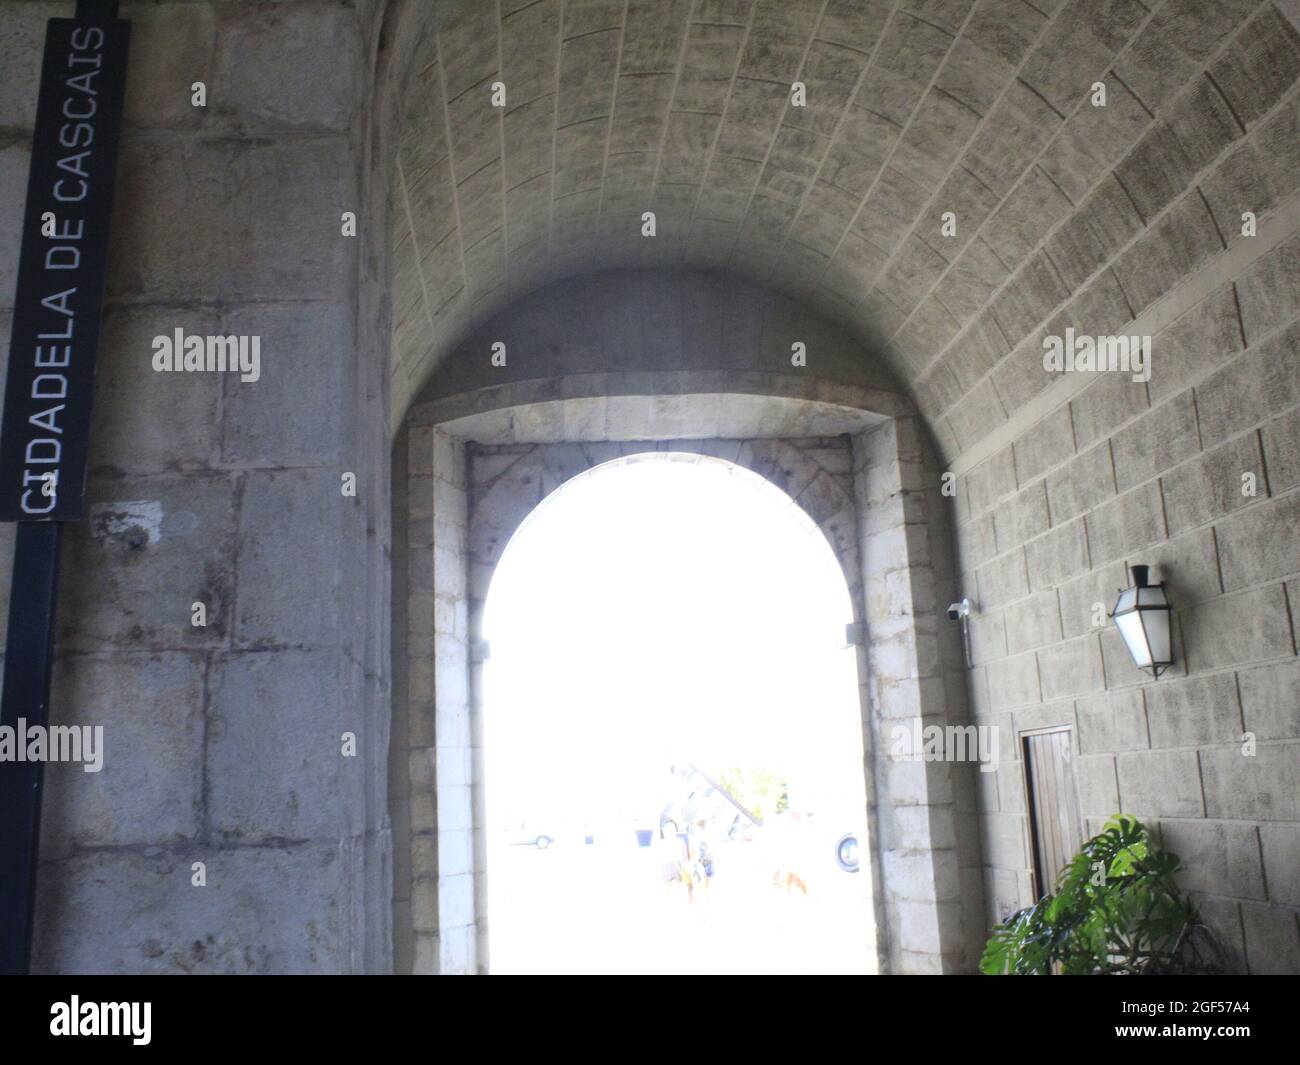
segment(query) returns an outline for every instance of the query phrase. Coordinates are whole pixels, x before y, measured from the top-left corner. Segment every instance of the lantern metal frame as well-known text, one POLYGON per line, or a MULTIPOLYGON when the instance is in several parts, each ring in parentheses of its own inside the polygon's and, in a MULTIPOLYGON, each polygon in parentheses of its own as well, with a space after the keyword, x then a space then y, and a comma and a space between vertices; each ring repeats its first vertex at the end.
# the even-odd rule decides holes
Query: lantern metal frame
POLYGON ((1173 663, 1173 641, 1172 610, 1163 582, 1152 584, 1148 581, 1149 567, 1145 565, 1133 565, 1131 571, 1133 584, 1128 588, 1120 590, 1115 606, 1109 617, 1114 620, 1127 649, 1138 668, 1158 679, 1173 663), (1154 651, 1146 615, 1162 613, 1166 616, 1167 658, 1158 658, 1154 651), (1141 664, 1130 639, 1132 631, 1119 621, 1136 615, 1142 639, 1151 661, 1147 664, 1141 664), (1125 598, 1131 596, 1131 601, 1125 604, 1125 598))

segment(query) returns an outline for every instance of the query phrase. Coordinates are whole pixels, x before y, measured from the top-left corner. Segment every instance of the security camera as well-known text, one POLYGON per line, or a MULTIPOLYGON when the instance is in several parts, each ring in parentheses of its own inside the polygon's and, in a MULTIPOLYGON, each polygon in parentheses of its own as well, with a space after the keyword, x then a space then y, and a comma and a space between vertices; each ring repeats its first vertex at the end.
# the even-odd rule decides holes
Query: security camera
POLYGON ((967 620, 972 612, 972 604, 968 596, 957 602, 950 604, 947 610, 948 617, 955 621, 960 621, 963 651, 966 664, 969 668, 971 663, 969 629, 967 620))

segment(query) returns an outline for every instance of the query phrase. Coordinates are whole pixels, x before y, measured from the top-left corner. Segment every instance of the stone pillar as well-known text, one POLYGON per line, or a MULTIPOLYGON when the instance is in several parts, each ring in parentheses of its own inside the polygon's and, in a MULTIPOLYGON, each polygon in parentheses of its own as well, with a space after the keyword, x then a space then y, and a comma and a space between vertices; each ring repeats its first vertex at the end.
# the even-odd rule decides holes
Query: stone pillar
POLYGON ((394 633, 394 733, 392 741, 390 802, 394 834, 394 907, 396 970, 400 973, 473 974, 480 966, 478 940, 485 940, 485 907, 476 905, 477 881, 482 865, 475 857, 472 761, 477 751, 471 729, 470 644, 468 597, 466 444, 433 427, 412 427, 401 434, 394 474, 407 491, 403 509, 394 508, 405 524, 399 552, 395 552, 394 578, 400 582, 404 628, 394 633))
MULTIPOLYGON (((88 520, 67 529, 52 721, 104 726, 104 770, 52 764, 47 774, 34 967, 41 971, 339 972, 390 968, 384 764, 387 756, 386 561, 388 530, 381 313, 362 299, 374 234, 367 172, 372 5, 123 3, 133 34, 91 452, 88 520), (152 337, 185 334, 260 336, 260 379, 213 372, 161 373, 151 370, 152 337), (356 212, 362 235, 343 235, 342 212, 356 212), (191 624, 196 602, 204 604, 206 625, 191 624), (342 492, 344 473, 356 475, 355 495, 342 492), (205 107, 192 103, 197 81, 207 90, 205 107), (343 754, 345 732, 355 735, 356 755, 343 754)), ((44 19, 72 13, 72 3, 6 4, 0 59, 5 75, 0 120, 0 300, 11 301, 44 19)))
MULTIPOLYGON (((912 733, 927 726, 965 723, 965 700, 950 701, 944 678, 936 587, 935 522, 942 522, 942 510, 932 499, 940 476, 924 450, 918 419, 902 415, 853 438, 866 610, 870 719, 876 788, 876 833, 885 924, 880 934, 890 973, 958 972, 972 967, 963 938, 961 854, 958 847, 958 782, 971 767, 910 758, 912 743, 900 757, 895 730, 912 733)), ((978 841, 973 842, 970 861, 978 864, 978 841)), ((965 814, 975 813, 972 800, 965 814)))

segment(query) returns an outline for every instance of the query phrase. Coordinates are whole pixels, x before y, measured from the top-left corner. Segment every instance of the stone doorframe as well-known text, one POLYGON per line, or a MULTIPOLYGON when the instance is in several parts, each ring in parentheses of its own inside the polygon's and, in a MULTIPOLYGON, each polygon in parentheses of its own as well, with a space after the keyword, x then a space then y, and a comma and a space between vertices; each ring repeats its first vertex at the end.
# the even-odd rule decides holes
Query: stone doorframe
POLYGON ((618 374, 575 390, 571 381, 528 381, 415 406, 396 440, 394 459, 394 705, 389 785, 394 854, 394 954, 397 973, 472 973, 488 971, 479 626, 492 572, 512 534, 545 496, 573 476, 620 455, 659 450, 714 456, 750 469, 785 490, 823 531, 842 565, 857 621, 865 635, 858 656, 878 964, 880 972, 969 971, 983 934, 983 895, 972 767, 896 759, 890 741, 895 725, 966 723, 966 699, 955 638, 940 638, 936 603, 953 581, 947 512, 939 498, 939 475, 909 404, 896 394, 839 386, 836 404, 790 387, 788 379, 730 381, 751 391, 693 391, 719 385, 690 374, 663 374, 656 391, 618 374))

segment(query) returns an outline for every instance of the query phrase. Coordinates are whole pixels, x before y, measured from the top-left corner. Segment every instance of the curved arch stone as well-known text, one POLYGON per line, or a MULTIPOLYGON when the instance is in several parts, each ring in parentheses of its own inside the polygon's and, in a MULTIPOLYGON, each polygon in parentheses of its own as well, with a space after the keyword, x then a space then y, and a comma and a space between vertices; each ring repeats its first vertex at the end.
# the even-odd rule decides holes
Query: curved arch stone
MULTIPOLYGON (((984 930, 976 845, 958 849, 959 820, 974 817, 973 767, 898 758, 893 731, 925 723, 964 723, 968 714, 951 632, 936 625, 937 597, 949 592, 953 570, 936 460, 905 397, 869 382, 850 384, 778 372, 667 368, 656 373, 557 373, 454 392, 457 383, 476 384, 486 375, 452 369, 411 412, 398 443, 399 506, 395 537, 395 585, 406 575, 407 607, 395 621, 395 746, 390 765, 404 778, 393 789, 394 848, 399 853, 437 847, 440 862, 395 877, 395 953, 399 971, 460 972, 485 971, 488 947, 477 666, 481 613, 494 568, 516 527, 547 493, 572 476, 619 455, 649 450, 688 451, 736 462, 782 488, 816 521, 840 559, 862 640, 859 662, 879 966, 882 971, 953 971, 971 968, 984 930)), ((548 335, 537 327, 528 333, 539 352, 547 350, 548 335)))
POLYGON ((891 416, 907 409, 907 401, 888 368, 852 335, 799 302, 739 277, 695 271, 624 270, 568 278, 523 298, 484 323, 417 381, 421 393, 410 414, 413 423, 426 423, 452 412, 555 399, 628 395, 679 395, 694 391, 778 396, 837 404, 891 416), (504 366, 494 362, 494 354, 504 356, 504 366), (797 350, 803 365, 794 365, 797 350))

